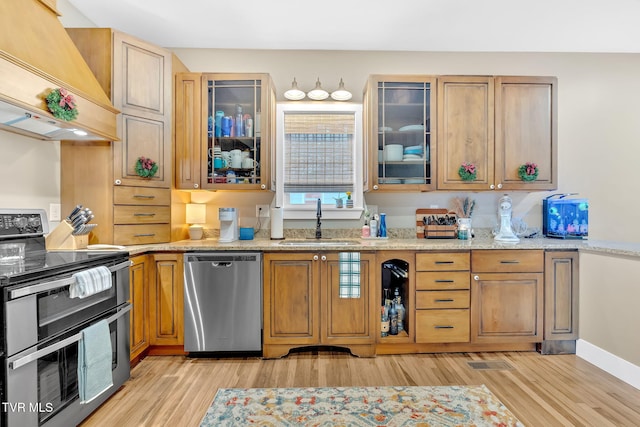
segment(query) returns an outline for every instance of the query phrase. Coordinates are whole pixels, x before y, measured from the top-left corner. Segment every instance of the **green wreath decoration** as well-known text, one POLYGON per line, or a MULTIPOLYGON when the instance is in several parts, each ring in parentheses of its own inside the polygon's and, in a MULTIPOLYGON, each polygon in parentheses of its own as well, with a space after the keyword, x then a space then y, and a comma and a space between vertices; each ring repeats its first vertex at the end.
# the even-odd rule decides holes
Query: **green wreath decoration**
POLYGON ((538 166, 532 162, 527 162, 519 167, 518 174, 521 180, 526 182, 530 181, 534 181, 537 179, 539 172, 538 166))
POLYGON ((69 94, 67 90, 63 88, 59 88, 51 91, 46 97, 47 107, 54 117, 66 121, 72 121, 79 115, 73 95, 69 94))
POLYGON ((137 159, 135 169, 136 173, 141 177, 146 178, 152 178, 156 174, 158 170, 158 166, 156 162, 149 158, 143 156, 137 159))
POLYGON ((475 165, 472 163, 465 162, 463 163, 462 163, 458 171, 460 177, 465 181, 471 181, 475 180, 477 175, 477 171, 475 165))

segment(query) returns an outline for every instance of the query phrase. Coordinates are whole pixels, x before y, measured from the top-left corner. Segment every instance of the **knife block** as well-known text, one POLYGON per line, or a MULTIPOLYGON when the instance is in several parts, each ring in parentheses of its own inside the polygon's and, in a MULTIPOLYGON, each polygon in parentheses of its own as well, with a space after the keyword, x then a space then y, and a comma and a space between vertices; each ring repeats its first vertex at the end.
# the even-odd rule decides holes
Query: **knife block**
POLYGON ((60 223, 51 233, 45 237, 46 250, 73 250, 86 249, 88 245, 88 234, 80 235, 73 235, 74 228, 65 220, 60 223))

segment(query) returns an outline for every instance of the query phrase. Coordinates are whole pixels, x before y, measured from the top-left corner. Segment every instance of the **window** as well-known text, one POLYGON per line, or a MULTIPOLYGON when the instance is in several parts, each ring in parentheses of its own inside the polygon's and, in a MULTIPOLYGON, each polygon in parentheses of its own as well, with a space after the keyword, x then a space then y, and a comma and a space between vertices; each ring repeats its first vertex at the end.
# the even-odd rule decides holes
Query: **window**
POLYGON ((323 218, 358 219, 363 209, 362 180, 362 110, 360 105, 352 104, 278 104, 276 154, 276 205, 283 208, 285 218, 290 219, 315 218, 318 198, 322 204, 323 218), (353 201, 353 208, 346 208, 347 192, 353 201), (343 208, 336 207, 336 202, 339 198, 343 199, 343 208))

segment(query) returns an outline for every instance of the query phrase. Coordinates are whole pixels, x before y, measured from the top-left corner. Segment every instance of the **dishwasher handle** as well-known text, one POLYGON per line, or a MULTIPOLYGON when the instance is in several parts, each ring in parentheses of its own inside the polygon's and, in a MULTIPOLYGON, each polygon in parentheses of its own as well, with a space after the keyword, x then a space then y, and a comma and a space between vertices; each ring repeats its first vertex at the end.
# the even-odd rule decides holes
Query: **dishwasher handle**
POLYGON ((233 264, 232 262, 226 261, 220 261, 222 262, 216 261, 212 261, 211 264, 212 266, 217 268, 220 267, 225 267, 227 268, 232 266, 233 264))

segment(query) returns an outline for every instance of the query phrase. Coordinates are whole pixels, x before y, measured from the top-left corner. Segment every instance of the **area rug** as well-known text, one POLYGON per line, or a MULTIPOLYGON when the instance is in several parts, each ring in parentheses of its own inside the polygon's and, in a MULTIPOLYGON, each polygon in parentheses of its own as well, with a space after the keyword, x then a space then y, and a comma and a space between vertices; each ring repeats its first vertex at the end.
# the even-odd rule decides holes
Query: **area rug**
POLYGON ((202 421, 201 427, 244 426, 254 425, 263 426, 352 426, 356 427, 365 426, 443 426, 524 426, 484 385, 474 386, 376 387, 268 388, 242 389, 219 389, 211 406, 202 421))

